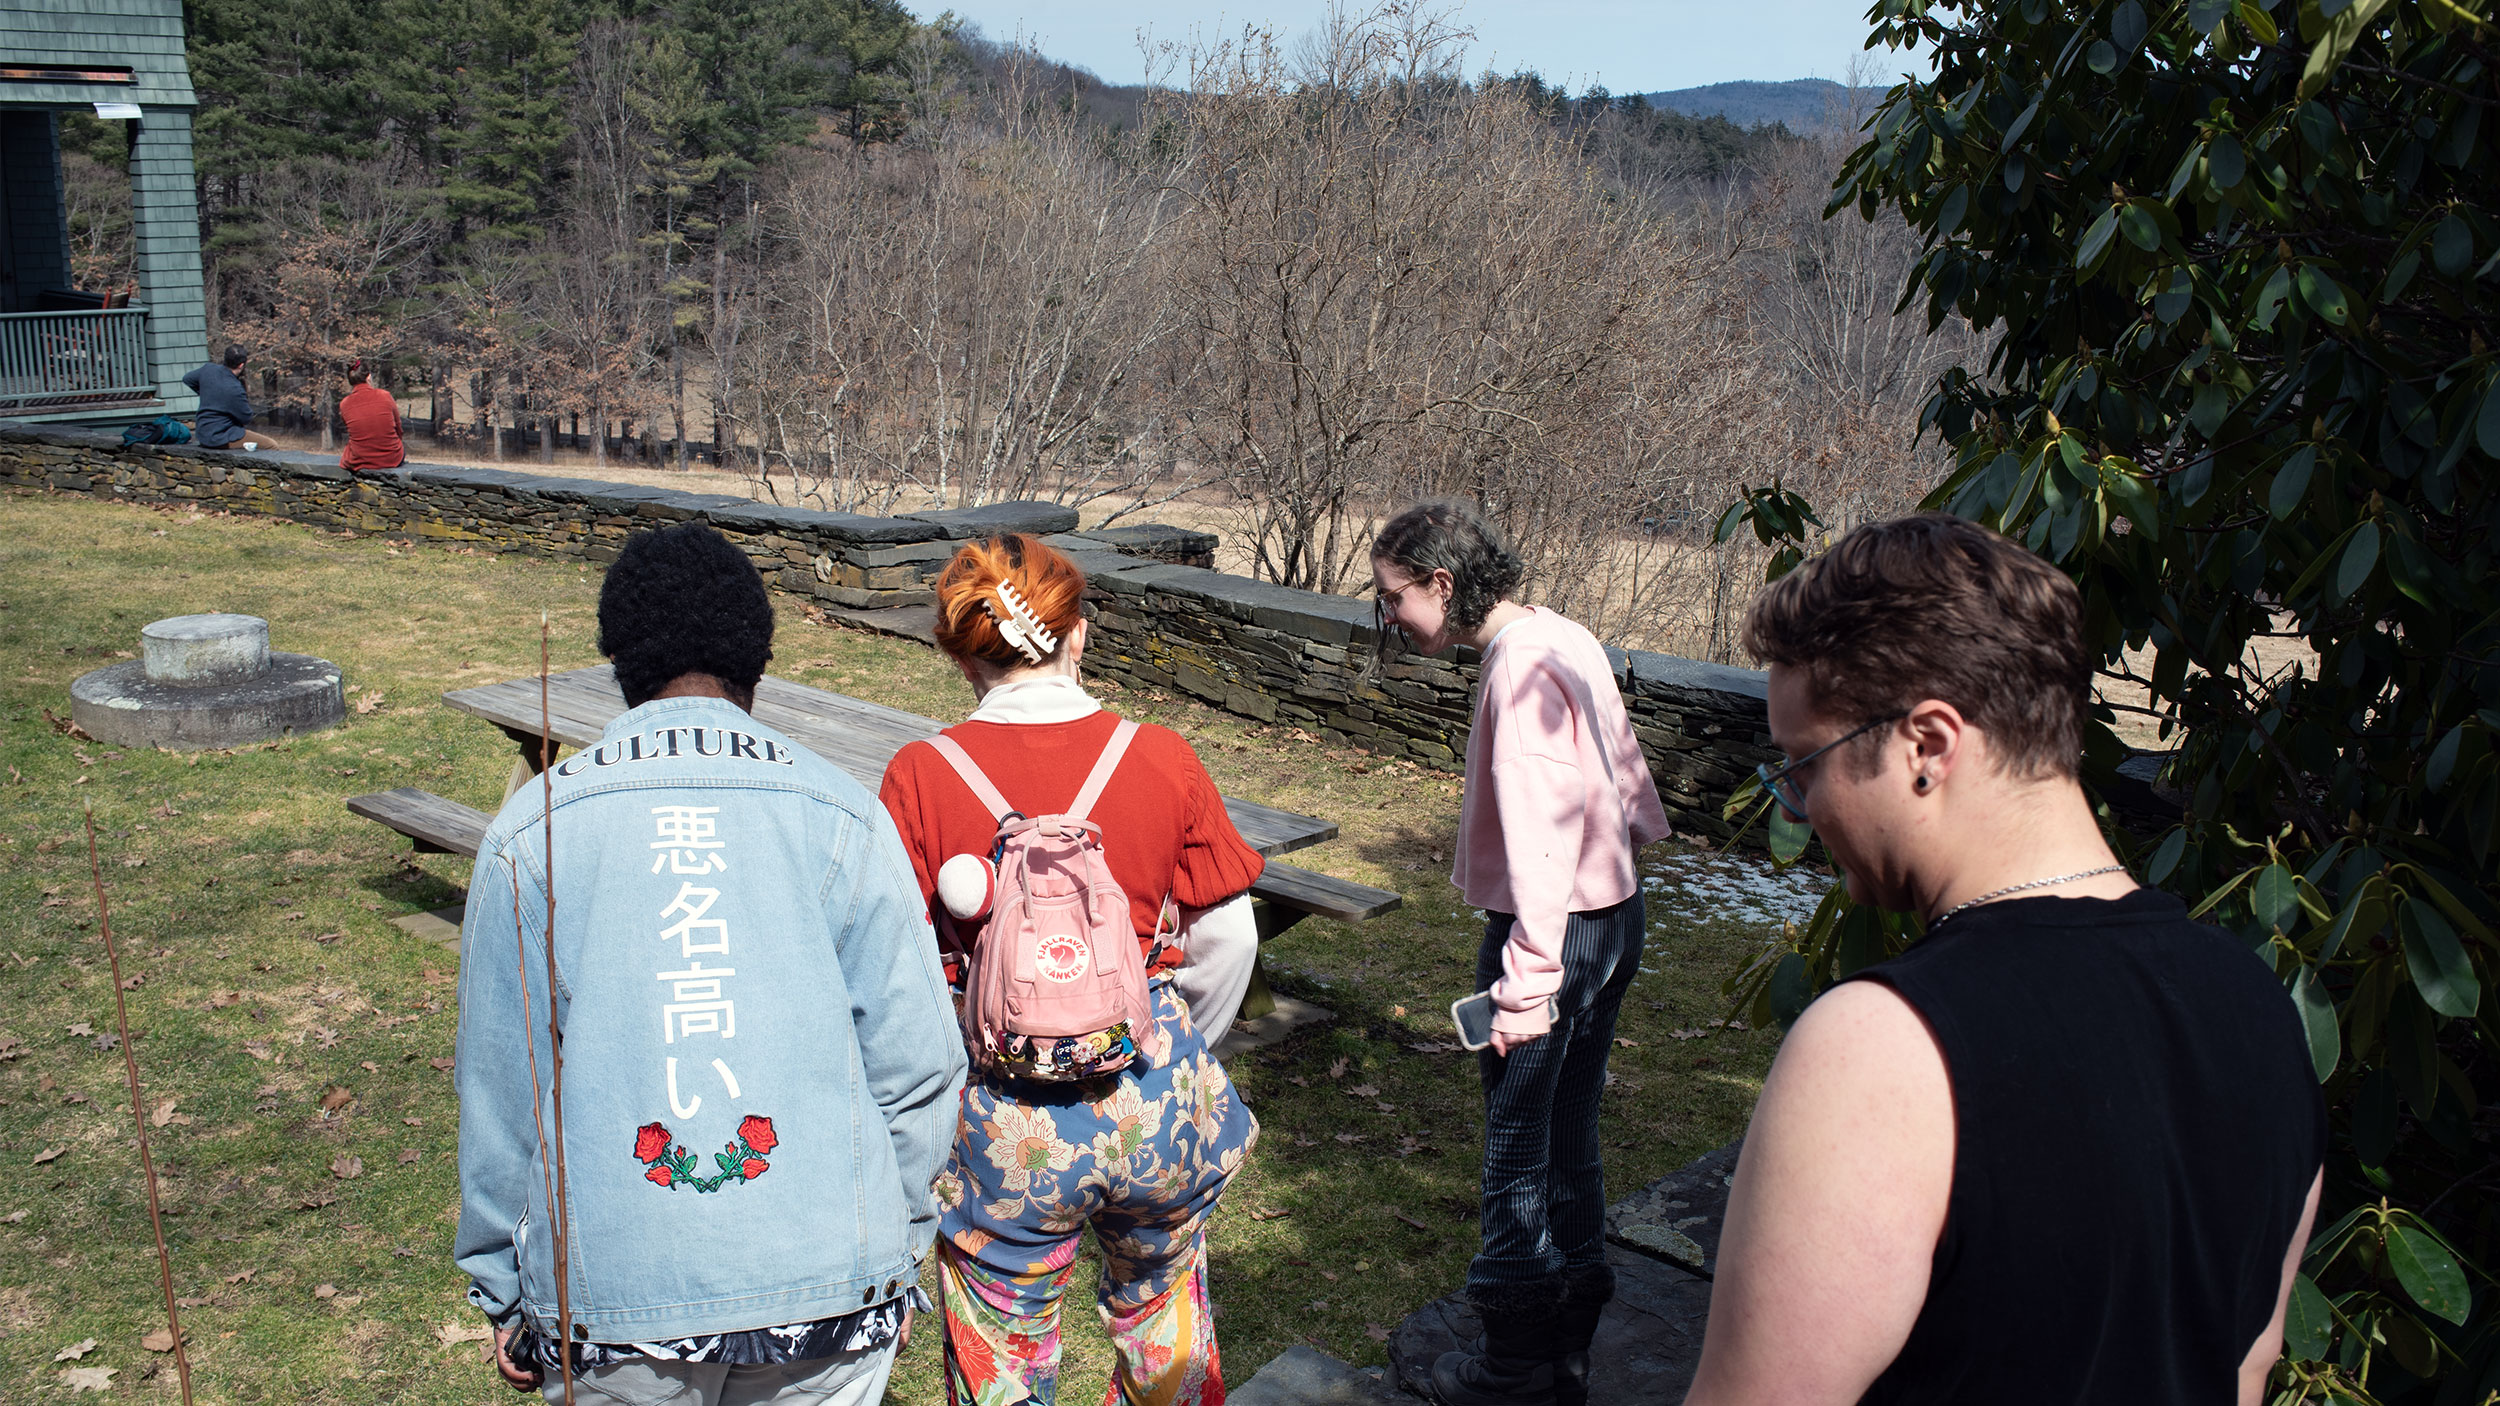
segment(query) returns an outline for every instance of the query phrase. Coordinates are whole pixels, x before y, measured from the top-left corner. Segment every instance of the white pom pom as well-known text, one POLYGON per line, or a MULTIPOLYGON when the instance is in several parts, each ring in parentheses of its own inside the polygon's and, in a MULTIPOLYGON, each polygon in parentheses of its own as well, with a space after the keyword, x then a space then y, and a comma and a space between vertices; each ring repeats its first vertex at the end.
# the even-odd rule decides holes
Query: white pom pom
POLYGON ((959 920, 974 920, 987 916, 992 904, 996 877, 995 868, 989 860, 979 855, 966 853, 953 856, 941 866, 937 878, 937 894, 945 909, 959 920))

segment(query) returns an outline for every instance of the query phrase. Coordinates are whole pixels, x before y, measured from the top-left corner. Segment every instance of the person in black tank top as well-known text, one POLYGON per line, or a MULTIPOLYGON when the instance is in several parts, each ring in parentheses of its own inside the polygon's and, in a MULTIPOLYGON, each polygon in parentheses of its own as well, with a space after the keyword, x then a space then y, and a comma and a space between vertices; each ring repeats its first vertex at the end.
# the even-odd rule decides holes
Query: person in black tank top
POLYGON ((2091 673, 2073 583, 2027 551, 1971 523, 1933 514, 1862 527, 1763 592, 1746 619, 1747 648, 1769 664, 1770 731, 1792 762, 1762 770, 1774 801, 1813 826, 1856 901, 1923 916, 1927 933, 1903 955, 1854 974, 1812 1004, 1788 1034, 1756 1109, 1731 1195, 1694 1403, 2257 1403, 2279 1348, 2285 1300, 2316 1209, 2325 1114, 2294 1006, 2262 954, 2188 916, 2176 897, 2137 887, 2108 849, 2076 776, 2091 673))
POLYGON ((2273 973, 2234 937, 2190 920, 2178 898, 2142 888, 2119 899, 2013 898, 1971 909, 1940 925, 1902 956, 1855 975, 1898 992, 1925 1023, 1949 1071, 1957 1134, 1949 1205, 1925 1299, 1905 1346, 1864 1397, 1865 1402, 1990 1401, 2224 1402, 2234 1399, 2241 1360, 2273 1314, 2284 1253, 2324 1149, 2324 1109, 2296 1013, 2273 973), (2074 1373, 2043 1374, 2043 1363, 2075 1364, 2074 1373))

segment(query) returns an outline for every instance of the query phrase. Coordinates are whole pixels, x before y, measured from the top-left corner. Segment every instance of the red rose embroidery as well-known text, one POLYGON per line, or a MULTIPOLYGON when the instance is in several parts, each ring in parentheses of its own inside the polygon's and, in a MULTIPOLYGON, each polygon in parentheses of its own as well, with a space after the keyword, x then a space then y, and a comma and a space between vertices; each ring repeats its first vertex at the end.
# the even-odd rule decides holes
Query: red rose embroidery
POLYGON ((750 1181, 762 1175, 768 1168, 768 1163, 760 1158, 747 1158, 741 1164, 741 1177, 750 1181))
POLYGON ((647 1179, 664 1188, 671 1187, 673 1176, 671 1169, 664 1165, 653 1165, 646 1172, 647 1179))
POLYGON ((756 1153, 769 1155, 776 1148, 778 1141, 771 1119, 765 1116, 749 1115, 742 1120, 738 1130, 739 1137, 756 1153))
POLYGON ((646 1163, 654 1162, 666 1152, 670 1142, 670 1131, 664 1126, 656 1122, 638 1129, 635 1147, 636 1160, 646 1163))

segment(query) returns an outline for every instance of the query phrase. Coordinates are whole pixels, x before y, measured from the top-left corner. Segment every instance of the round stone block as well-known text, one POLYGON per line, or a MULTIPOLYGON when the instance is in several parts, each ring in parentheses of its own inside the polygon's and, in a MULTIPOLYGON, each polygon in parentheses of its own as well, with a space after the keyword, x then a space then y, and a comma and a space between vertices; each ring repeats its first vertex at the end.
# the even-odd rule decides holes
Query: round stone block
POLYGON ((205 687, 236 683, 261 676, 270 667, 269 628, 265 619, 242 614, 216 613, 179 616, 156 621, 142 628, 142 661, 146 678, 155 683, 178 687, 205 687))
POLYGON ((71 687, 72 720, 98 741, 123 746, 197 750, 238 746, 327 729, 343 720, 345 711, 340 672, 333 664, 313 656, 270 653, 266 670, 257 677, 222 685, 169 685, 150 678, 145 660, 120 663, 82 675, 71 687))

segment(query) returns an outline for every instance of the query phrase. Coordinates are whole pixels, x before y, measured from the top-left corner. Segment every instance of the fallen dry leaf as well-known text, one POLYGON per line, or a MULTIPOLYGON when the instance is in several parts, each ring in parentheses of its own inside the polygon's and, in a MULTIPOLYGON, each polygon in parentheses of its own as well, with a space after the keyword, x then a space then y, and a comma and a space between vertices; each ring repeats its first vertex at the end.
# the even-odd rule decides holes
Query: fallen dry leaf
POLYGON ((1250 1212, 1250 1218, 1255 1221, 1263 1221, 1283 1218, 1292 1215, 1290 1208, 1259 1208, 1250 1212))
POLYGON ((239 1004, 243 995, 238 991, 213 992, 207 1003, 210 1009, 219 1009, 239 1004))
POLYGON ((50 1162, 60 1157, 66 1149, 61 1146, 54 1146, 35 1155, 32 1159, 32 1164, 39 1165, 50 1162))
POLYGON ((1367 1083, 1349 1087, 1346 1091, 1351 1096, 1362 1098, 1375 1098, 1380 1090, 1375 1086, 1367 1083))
POLYGON ((224 1282, 230 1285, 244 1283, 250 1281, 256 1274, 257 1270, 248 1268, 225 1277, 224 1282))
POLYGON ((312 1296, 321 1300, 328 1300, 337 1296, 338 1291, 333 1284, 323 1283, 312 1289, 312 1296))
POLYGON ((404 1125, 412 1127, 418 1127, 423 1126, 423 1120, 416 1117, 403 1117, 402 1121, 404 1125))
POLYGON ((422 1153, 415 1149, 402 1149, 398 1155, 397 1160, 400 1165, 408 1165, 416 1163, 421 1160, 422 1153))
POLYGON ((178 1113, 176 1109, 178 1100, 174 1098, 166 1098, 159 1103, 150 1117, 151 1126, 162 1128, 178 1123, 188 1125, 192 1120, 189 1115, 178 1113))
POLYGON ((1617 1036, 1614 1041, 1616 1046, 1628 1048, 1639 1048, 1639 1043, 1635 1040, 1625 1037, 1617 1036))
POLYGON ((141 1346, 151 1352, 166 1353, 172 1351, 175 1345, 175 1337, 170 1327, 153 1330, 141 1337, 141 1346))
POLYGON ((74 1361, 82 1358, 98 1346, 98 1340, 91 1337, 61 1348, 56 1352, 52 1360, 56 1362, 74 1361))
POLYGON ((436 1057, 428 1059, 427 1063, 434 1069, 447 1071, 453 1068, 454 1061, 446 1057, 436 1057))
POLYGON ((1366 1323, 1365 1328, 1366 1335, 1375 1341, 1385 1343, 1389 1340, 1391 1334, 1389 1329, 1376 1323, 1366 1323))
POLYGON ((385 695, 379 692, 370 692, 360 696, 355 705, 355 711, 360 714, 371 714, 383 705, 385 695))
POLYGON ((27 1218, 29 1212, 23 1209, 8 1213, 5 1217, 0 1217, 0 1220, 10 1224, 15 1224, 21 1222, 27 1218))
POLYGON ((66 1029, 68 1035, 72 1037, 92 1037, 95 1032, 91 1023, 82 1021, 69 1025, 66 1029))
POLYGON ((433 1333, 438 1342, 446 1346, 453 1346, 464 1343, 489 1341, 492 1336, 492 1329, 481 1323, 476 1324, 447 1321, 436 1328, 433 1333))
POLYGON ((1335 1140, 1343 1144, 1353 1144, 1367 1141, 1367 1135, 1352 1133, 1341 1133, 1334 1136, 1335 1140))
POLYGON ((359 1065, 360 1068, 370 1073, 378 1073, 379 1069, 379 1065, 372 1061, 362 1061, 359 1065))
POLYGON ((1337 1079, 1342 1077, 1349 1067, 1350 1061, 1348 1057, 1340 1056, 1331 1063, 1327 1075, 1330 1079, 1337 1079))
POLYGON ((60 1374, 61 1383, 74 1394, 91 1391, 103 1392, 111 1390, 111 1379, 119 1369, 108 1367, 82 1367, 65 1369, 60 1374))
POLYGON ((323 1112, 335 1112, 354 1101, 355 1096, 351 1090, 344 1086, 333 1086, 324 1093, 319 1102, 319 1106, 323 1112))
POLYGON ((151 809, 150 814, 157 818, 169 818, 181 815, 183 813, 169 802, 165 802, 151 809))
POLYGON ((333 1159, 330 1165, 330 1170, 335 1177, 341 1180, 353 1179, 360 1176, 364 1170, 361 1158, 350 1154, 343 1153, 333 1159))

